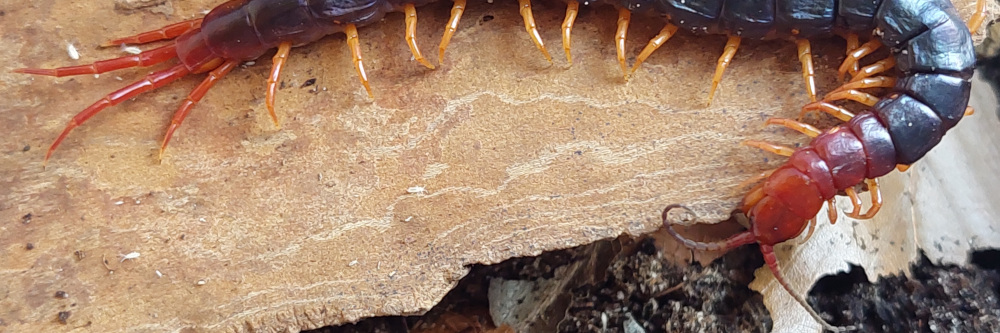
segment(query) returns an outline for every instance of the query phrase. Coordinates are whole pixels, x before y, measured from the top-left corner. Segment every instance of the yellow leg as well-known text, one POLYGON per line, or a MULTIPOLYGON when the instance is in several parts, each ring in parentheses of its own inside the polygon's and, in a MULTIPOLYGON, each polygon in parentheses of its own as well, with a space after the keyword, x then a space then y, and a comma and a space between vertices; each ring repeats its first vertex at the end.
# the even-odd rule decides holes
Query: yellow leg
POLYGON ((357 31, 355 24, 349 24, 345 26, 345 33, 347 36, 347 42, 351 52, 354 64, 359 76, 360 81, 364 86, 369 97, 370 98, 375 98, 370 87, 364 67, 363 63, 363 59, 361 54, 360 43, 357 31))
POLYGON ((727 41, 722 55, 718 60, 715 73, 713 77, 712 83, 709 94, 707 105, 710 105, 714 97, 717 87, 721 81, 722 76, 726 68, 730 63, 734 56, 741 42, 741 38, 732 36, 727 41))
POLYGON ((747 140, 741 143, 744 145, 756 148, 779 155, 789 157, 796 151, 792 148, 766 142, 754 140, 747 140))
POLYGON ((628 81, 628 69, 626 63, 625 46, 627 31, 630 20, 631 12, 625 8, 619 8, 619 15, 617 23, 617 27, 615 40, 616 44, 617 58, 625 80, 628 81))
POLYGON ((812 61, 811 46, 809 41, 805 39, 798 39, 796 43, 798 51, 798 57, 802 66, 803 76, 806 86, 806 90, 812 103, 816 101, 816 94, 815 73, 813 63, 812 61))
POLYGON ((853 118, 854 114, 842 107, 825 102, 822 101, 808 104, 801 109, 798 120, 803 119, 806 114, 813 111, 820 111, 829 114, 842 121, 846 122, 853 118))
POLYGON ((273 58, 273 63, 271 72, 267 80, 267 86, 265 104, 276 128, 280 128, 280 125, 274 109, 275 97, 280 74, 289 55, 292 44, 289 42, 284 42, 279 45, 277 51, 273 58))
POLYGON ((404 10, 406 30, 405 39, 413 55, 415 60, 430 69, 434 69, 436 67, 423 57, 416 43, 416 29, 417 19, 415 6, 412 3, 404 5, 404 10))
POLYGON ((882 45, 876 38, 860 46, 848 51, 847 56, 841 65, 838 70, 839 75, 838 78, 841 82, 849 71, 852 76, 856 76, 858 71, 859 61, 866 56, 872 53, 882 46, 882 45))
POLYGON ((567 61, 572 66, 572 55, 570 50, 571 46, 571 34, 579 9, 579 3, 575 0, 569 0, 567 4, 567 11, 562 26, 562 33, 563 46, 567 61))
POLYGON ((545 47, 538 30, 532 13, 530 0, 518 0, 520 5, 520 13, 523 18, 526 30, 538 49, 543 53, 547 61, 552 62, 550 54, 545 47))
POLYGON ((660 47, 675 34, 679 27, 668 23, 659 33, 658 35, 651 39, 637 57, 635 62, 630 70, 630 74, 634 74, 638 67, 656 50, 660 47))
POLYGON ((466 4, 466 0, 454 0, 452 10, 441 41, 439 45, 439 60, 438 58, 439 65, 443 64, 445 51, 450 41, 457 29, 458 24, 464 11, 466 4))
POLYGON ((769 118, 764 124, 771 125, 779 125, 799 132, 813 138, 817 137, 821 132, 820 130, 813 126, 790 119, 782 118, 769 118))

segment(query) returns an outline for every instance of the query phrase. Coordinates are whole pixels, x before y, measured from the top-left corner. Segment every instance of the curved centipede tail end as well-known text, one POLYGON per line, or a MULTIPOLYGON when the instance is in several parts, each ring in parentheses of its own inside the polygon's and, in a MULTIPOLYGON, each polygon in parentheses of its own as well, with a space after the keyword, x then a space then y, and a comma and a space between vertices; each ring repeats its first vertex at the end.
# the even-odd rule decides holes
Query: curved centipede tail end
POLYGON ((670 212, 675 209, 679 208, 684 210, 693 215, 694 213, 690 208, 680 204, 671 204, 665 208, 662 214, 662 218, 663 224, 668 233, 684 245, 689 248, 702 251, 727 251, 745 245, 754 243, 757 241, 755 236, 748 230, 732 236, 724 240, 713 242, 700 242, 689 239, 679 234, 672 226, 674 223, 669 220, 670 212))
POLYGON ((816 312, 806 301, 802 296, 792 290, 781 274, 776 256, 773 250, 773 246, 761 244, 760 249, 767 265, 780 285, 807 311, 814 320, 822 325, 825 330, 836 332, 844 332, 856 330, 857 326, 835 326, 829 323, 816 312))

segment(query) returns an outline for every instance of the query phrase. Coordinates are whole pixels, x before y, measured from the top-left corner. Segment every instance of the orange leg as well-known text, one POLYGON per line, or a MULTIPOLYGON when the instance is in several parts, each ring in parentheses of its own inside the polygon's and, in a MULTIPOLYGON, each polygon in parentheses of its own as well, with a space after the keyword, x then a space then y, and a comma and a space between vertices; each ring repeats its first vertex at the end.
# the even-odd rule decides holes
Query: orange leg
POLYGON ((273 58, 273 64, 270 75, 267 80, 267 87, 265 103, 273 122, 276 128, 280 128, 280 125, 274 109, 275 96, 279 80, 280 74, 289 55, 292 44, 289 42, 284 42, 279 45, 276 53, 273 58))
POLYGON ((821 324, 825 329, 834 332, 842 332, 851 331, 857 329, 853 326, 839 327, 830 324, 817 313, 815 311, 805 300, 802 296, 793 291, 781 275, 776 256, 773 251, 773 245, 760 244, 760 249, 764 257, 766 263, 772 272, 775 278, 784 289, 812 316, 814 320, 821 324))
POLYGON ((668 23, 659 33, 658 35, 651 39, 637 57, 635 62, 630 70, 630 74, 634 74, 640 64, 644 62, 653 52, 659 48, 676 33, 679 27, 668 23))
POLYGON ((106 47, 124 44, 143 44, 157 41, 173 39, 193 29, 200 27, 203 18, 198 18, 169 25, 159 29, 142 33, 105 42, 100 46, 106 47))
POLYGON ((895 59, 891 56, 887 58, 876 62, 868 66, 863 67, 850 81, 855 82, 889 70, 895 66, 895 59))
POLYGON ((756 148, 779 155, 789 157, 796 151, 792 148, 766 142, 754 140, 747 140, 742 143, 743 145, 756 148))
POLYGON ((724 52, 718 61, 709 94, 707 105, 710 105, 714 97, 715 92, 722 78, 722 76, 726 68, 730 63, 734 56, 741 42, 741 37, 730 36, 724 48, 724 52))
POLYGON ((171 44, 137 54, 111 59, 98 61, 91 64, 85 65, 63 67, 51 69, 24 68, 14 70, 15 73, 20 73, 60 77, 67 76, 89 74, 99 74, 115 70, 134 67, 146 67, 161 63, 171 59, 177 56, 176 47, 175 43, 169 43, 171 44))
POLYGON ((964 116, 970 116, 974 115, 975 111, 973 107, 969 106, 968 106, 965 111, 964 116))
POLYGON ((910 165, 897 164, 896 169, 900 172, 906 172, 910 167, 910 165))
POLYGON ((173 134, 183 121, 195 104, 197 104, 214 84, 239 64, 239 61, 233 60, 229 60, 210 72, 206 78, 193 90, 189 94, 175 113, 164 137, 159 152, 159 160, 162 160, 164 151, 173 134))
POLYGON ((806 222, 807 224, 807 231, 805 236, 801 242, 803 243, 809 240, 812 236, 815 230, 817 222, 815 217, 811 219, 810 219, 806 222))
POLYGON ((753 187, 744 197, 741 204, 741 208, 744 213, 748 214, 755 205, 766 196, 763 190, 764 183, 760 183, 753 187))
POLYGON ((880 99, 870 94, 854 89, 848 89, 846 90, 840 90, 829 93, 823 99, 824 102, 831 102, 841 100, 851 100, 870 106, 874 106, 880 99))
POLYGON ((531 8, 530 0, 518 0, 520 5, 520 13, 523 18, 526 30, 538 49, 543 53, 547 61, 552 62, 551 57, 544 45, 534 20, 531 8))
POLYGON ((978 31, 984 21, 986 17, 985 4, 985 0, 977 0, 976 5, 976 10, 970 19, 967 23, 969 30, 974 34, 978 31))
POLYGON ((567 3, 567 8, 565 18, 562 25, 562 34, 563 46, 567 61, 572 66, 572 55, 570 50, 571 46, 571 32, 573 28, 575 20, 578 14, 579 8, 579 3, 575 0, 569 0, 567 3))
POLYGON ((842 107, 825 102, 822 101, 808 104, 801 109, 799 116, 799 120, 803 119, 806 114, 813 111, 820 111, 829 114, 842 121, 846 122, 853 118, 854 114, 842 107))
POLYGON ((450 17, 447 24, 441 41, 439 47, 439 64, 443 64, 445 51, 452 37, 457 30, 457 27, 466 6, 466 0, 455 0, 452 8, 450 17))
POLYGON ((849 216, 856 219, 870 219, 875 216, 880 209, 883 201, 880 189, 876 179, 866 179, 866 184, 868 185, 872 198, 872 207, 863 215, 860 213, 862 208, 862 201, 853 187, 849 187, 845 191, 852 201, 853 211, 846 214, 849 216))
MULTIPOLYGON (((870 77, 859 80, 846 83, 838 87, 826 95, 829 96, 834 93, 847 90, 856 90, 872 88, 891 88, 895 86, 897 79, 893 77, 883 76, 878 76, 874 77, 870 77)), ((823 101, 827 101, 826 96, 823 101)))
POLYGON ((404 5, 404 9, 406 30, 405 39, 416 61, 430 69, 434 69, 436 67, 423 57, 416 43, 416 29, 417 19, 415 6, 411 3, 404 5))
POLYGON ((798 51, 798 57, 802 66, 803 76, 806 86, 806 90, 810 98, 811 102, 816 102, 816 96, 815 73, 812 59, 811 46, 809 41, 805 39, 798 39, 796 43, 798 51))
MULTIPOLYGON (((856 33, 849 33, 845 36, 846 44, 846 55, 850 56, 854 50, 856 50, 860 46, 859 37, 856 33)), ((859 63, 855 60, 847 69, 848 73, 853 76, 859 69, 859 63)), ((840 74, 840 80, 843 80, 843 73, 840 74)))
POLYGON ((831 225, 835 225, 838 220, 838 212, 836 208, 836 197, 832 198, 827 201, 828 205, 828 218, 830 222, 831 225))
POLYGON ((630 20, 631 12, 625 8, 619 8, 619 15, 617 23, 617 28, 615 40, 616 44, 617 58, 626 81, 628 80, 628 68, 626 63, 625 46, 627 31, 630 20))
POLYGON ((107 107, 116 105, 124 101, 132 98, 144 92, 159 88, 190 73, 186 66, 181 63, 170 68, 152 73, 140 80, 109 94, 100 100, 91 105, 72 118, 61 134, 60 134, 47 151, 43 165, 48 161, 54 151, 73 129, 77 127, 107 107))
POLYGON ((764 180, 772 174, 777 169, 773 169, 768 171, 762 172, 757 175, 746 180, 737 185, 736 189, 741 190, 752 184, 757 184, 764 180))
POLYGON ((785 127, 799 132, 813 138, 817 137, 821 132, 820 130, 813 126, 793 120, 784 118, 770 118, 766 120, 765 124, 770 125, 780 125, 785 127))
POLYGON ((357 30, 355 24, 349 24, 345 26, 345 32, 347 36, 347 42, 351 52, 354 64, 358 73, 359 77, 367 92, 369 98, 374 98, 372 91, 369 84, 363 63, 363 59, 361 54, 360 43, 357 30))
POLYGON ((839 74, 838 79, 843 80, 846 73, 851 72, 849 73, 853 76, 857 75, 859 61, 866 56, 872 53, 883 45, 877 39, 873 39, 858 47, 849 51, 844 61, 838 69, 839 74))

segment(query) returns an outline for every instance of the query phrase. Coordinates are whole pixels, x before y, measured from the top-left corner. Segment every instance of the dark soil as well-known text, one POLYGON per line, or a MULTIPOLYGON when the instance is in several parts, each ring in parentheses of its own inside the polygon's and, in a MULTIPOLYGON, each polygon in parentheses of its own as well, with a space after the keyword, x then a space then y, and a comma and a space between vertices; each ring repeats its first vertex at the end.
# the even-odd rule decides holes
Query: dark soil
MULTIPOLYGON (((611 246, 588 246, 545 253, 537 257, 511 259, 495 265, 475 267, 440 304, 423 316, 370 318, 355 324, 323 328, 312 332, 494 332, 488 309, 487 289, 491 278, 527 280, 553 277, 556 268, 591 255, 595 251, 622 251, 609 254, 607 269, 592 283, 574 288, 565 315, 560 318, 551 318, 561 332, 766 332, 771 330, 772 322, 760 295, 747 287, 763 261, 756 246, 747 246, 731 252, 706 267, 695 265, 680 267, 662 259, 649 239, 625 250, 615 240, 611 246)), ((882 277, 874 284, 868 282, 861 267, 854 267, 850 272, 822 278, 809 294, 809 302, 835 325, 858 325, 861 332, 1000 332, 1000 251, 988 250, 974 253, 970 267, 936 266, 925 257, 913 265, 911 277, 897 276, 882 277)))

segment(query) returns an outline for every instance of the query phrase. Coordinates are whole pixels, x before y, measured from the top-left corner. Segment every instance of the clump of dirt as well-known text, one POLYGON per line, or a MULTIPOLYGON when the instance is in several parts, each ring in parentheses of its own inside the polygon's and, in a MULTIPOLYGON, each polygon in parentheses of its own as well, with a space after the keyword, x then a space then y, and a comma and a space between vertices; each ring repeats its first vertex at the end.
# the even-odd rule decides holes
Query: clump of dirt
MULTIPOLYGON (((984 263, 969 268, 950 265, 936 266, 923 254, 920 261, 912 266, 911 278, 897 275, 882 277, 873 284, 867 281, 863 268, 853 266, 850 272, 826 277, 820 280, 809 295, 810 302, 820 313, 833 314, 831 323, 835 325, 858 325, 858 332, 1000 332, 1000 273, 996 270, 1000 257, 987 255, 984 263)), ((997 251, 984 251, 973 254, 973 263, 984 254, 997 251)))
POLYGON ((756 247, 744 247, 731 252, 706 267, 696 265, 681 267, 663 259, 651 241, 644 241, 635 254, 621 258, 612 264, 605 282, 575 290, 576 296, 568 314, 559 327, 561 332, 738 332, 768 332, 771 327, 771 320, 760 295, 747 287, 753 278, 753 270, 763 265, 763 260, 756 247))
MULTIPOLYGON (((704 267, 697 264, 679 265, 663 258, 651 238, 635 244, 624 244, 619 240, 545 253, 537 257, 514 258, 495 265, 477 266, 435 307, 423 316, 370 318, 355 324, 320 329, 312 332, 511 332, 494 326, 490 317, 487 291, 491 279, 498 278, 517 280, 552 279, 557 268, 596 256, 608 257, 607 263, 594 268, 595 277, 591 283, 564 292, 574 294, 564 317, 551 319, 558 321, 558 332, 765 332, 772 331, 772 321, 760 295, 748 288, 756 270, 765 264, 756 246, 742 246, 704 267)), ((850 272, 822 278, 808 295, 809 302, 834 325, 859 325, 859 332, 1000 332, 1000 250, 974 252, 971 266, 935 265, 925 257, 913 265, 911 276, 888 276, 869 283, 862 268, 854 267, 850 272)))

